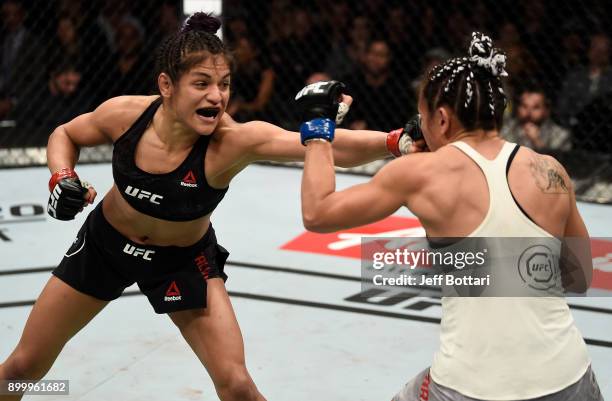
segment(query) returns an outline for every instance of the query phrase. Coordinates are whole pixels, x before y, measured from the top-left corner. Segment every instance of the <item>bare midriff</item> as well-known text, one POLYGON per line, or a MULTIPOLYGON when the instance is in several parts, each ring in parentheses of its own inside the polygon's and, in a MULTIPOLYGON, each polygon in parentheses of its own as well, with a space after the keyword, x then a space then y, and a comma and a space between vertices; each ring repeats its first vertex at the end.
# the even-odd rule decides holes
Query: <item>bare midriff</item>
POLYGON ((116 230, 133 242, 145 245, 168 246, 190 246, 202 238, 207 231, 210 224, 210 214, 194 220, 177 222, 159 219, 139 212, 129 205, 119 192, 114 184, 111 189, 106 195, 103 201, 103 212, 106 219, 116 230))

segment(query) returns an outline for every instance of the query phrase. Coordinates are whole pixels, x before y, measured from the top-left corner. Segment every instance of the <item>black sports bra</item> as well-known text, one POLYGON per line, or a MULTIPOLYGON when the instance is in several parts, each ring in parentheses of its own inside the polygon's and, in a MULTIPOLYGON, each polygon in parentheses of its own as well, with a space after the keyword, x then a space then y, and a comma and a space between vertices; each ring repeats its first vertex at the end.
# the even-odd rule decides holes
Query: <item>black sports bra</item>
POLYGON ((137 167, 135 161, 135 153, 138 142, 151 122, 156 111, 163 102, 159 97, 146 109, 134 123, 114 144, 112 165, 114 181, 125 200, 135 209, 150 216, 171 221, 187 221, 196 219, 211 213, 223 198, 228 188, 222 189, 217 189, 210 186, 205 177, 204 160, 210 139, 210 135, 201 136, 194 145, 186 159, 173 172, 158 174, 154 174, 146 172, 137 167))

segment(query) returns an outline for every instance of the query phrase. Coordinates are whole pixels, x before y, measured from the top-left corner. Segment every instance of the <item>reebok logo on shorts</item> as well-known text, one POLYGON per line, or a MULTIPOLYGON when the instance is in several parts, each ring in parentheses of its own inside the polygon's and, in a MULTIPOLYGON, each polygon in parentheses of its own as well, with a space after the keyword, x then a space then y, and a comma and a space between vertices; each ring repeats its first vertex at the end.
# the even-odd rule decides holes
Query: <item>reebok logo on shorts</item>
POLYGON ((198 187, 195 176, 192 170, 190 170, 185 176, 181 182, 180 184, 181 186, 190 187, 198 187))
POLYGON ((164 301, 169 302, 178 301, 182 300, 182 297, 178 288, 175 281, 173 281, 170 285, 166 292, 166 296, 164 297, 164 301))

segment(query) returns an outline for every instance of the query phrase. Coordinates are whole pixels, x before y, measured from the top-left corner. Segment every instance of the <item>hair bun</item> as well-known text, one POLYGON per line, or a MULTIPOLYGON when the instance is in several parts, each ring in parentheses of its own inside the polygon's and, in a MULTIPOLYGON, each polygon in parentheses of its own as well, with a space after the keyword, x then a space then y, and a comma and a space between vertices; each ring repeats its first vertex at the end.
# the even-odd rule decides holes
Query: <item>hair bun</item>
POLYGON ((216 17, 211 14, 213 13, 196 12, 188 18, 181 30, 181 32, 197 31, 201 31, 209 33, 214 34, 218 31, 221 26, 221 21, 216 17))
POLYGON ((501 50, 493 47, 493 42, 490 37, 479 32, 472 32, 472 39, 468 49, 470 61, 479 67, 485 70, 495 77, 504 76, 509 76, 505 69, 506 65, 506 54, 501 50))

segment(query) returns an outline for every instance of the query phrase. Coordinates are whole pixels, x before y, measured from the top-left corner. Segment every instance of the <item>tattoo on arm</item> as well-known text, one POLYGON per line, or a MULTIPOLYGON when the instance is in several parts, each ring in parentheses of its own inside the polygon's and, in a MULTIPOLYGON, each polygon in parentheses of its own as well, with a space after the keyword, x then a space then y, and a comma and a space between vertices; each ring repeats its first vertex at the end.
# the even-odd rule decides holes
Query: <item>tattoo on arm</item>
POLYGON ((539 155, 537 155, 530 160, 530 169, 532 174, 539 189, 544 193, 567 193, 569 192, 567 183, 563 173, 562 167, 557 162, 552 162, 546 158, 539 155))

